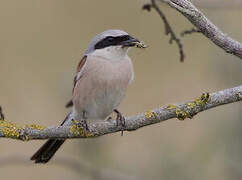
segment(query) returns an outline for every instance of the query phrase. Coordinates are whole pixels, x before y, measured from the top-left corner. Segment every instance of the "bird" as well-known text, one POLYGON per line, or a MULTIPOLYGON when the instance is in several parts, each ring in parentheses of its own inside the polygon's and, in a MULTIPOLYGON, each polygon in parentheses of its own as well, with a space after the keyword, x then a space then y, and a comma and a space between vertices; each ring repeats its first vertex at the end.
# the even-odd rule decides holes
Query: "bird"
MULTIPOLYGON (((115 29, 111 29, 100 33, 93 38, 85 52, 76 69, 76 74, 74 78, 74 84, 72 92, 72 99, 67 103, 66 107, 72 107, 72 110, 61 124, 61 126, 67 126, 71 124, 74 119, 80 121, 85 130, 89 130, 86 121, 91 120, 105 120, 113 112, 117 113, 117 125, 125 126, 125 118, 117 109, 125 95, 127 87, 134 80, 134 73, 132 61, 128 55, 128 52, 131 47, 146 48, 147 46, 142 42, 122 30, 115 29)), ((65 141, 67 139, 50 139, 45 143, 39 149, 30 159, 36 163, 46 163, 50 160, 65 141)))

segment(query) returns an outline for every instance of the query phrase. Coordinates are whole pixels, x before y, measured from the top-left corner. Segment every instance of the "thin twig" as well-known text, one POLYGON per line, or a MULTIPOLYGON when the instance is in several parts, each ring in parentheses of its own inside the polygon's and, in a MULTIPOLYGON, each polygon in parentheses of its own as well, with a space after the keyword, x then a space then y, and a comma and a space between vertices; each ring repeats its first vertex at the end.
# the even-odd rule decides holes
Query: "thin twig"
POLYGON ((193 29, 183 31, 181 34, 181 36, 184 36, 189 34, 198 33, 202 33, 200 32, 202 31, 195 28, 191 28, 193 29))
POLYGON ((211 94, 205 93, 200 97, 194 100, 179 104, 175 104, 162 107, 133 116, 126 118, 125 128, 120 126, 116 126, 116 120, 104 121, 96 122, 98 121, 91 122, 88 124, 89 132, 85 132, 75 124, 71 126, 59 126, 55 127, 39 128, 40 126, 35 125, 29 126, 19 126, 13 123, 10 123, 6 121, 0 121, 0 137, 10 138, 22 140, 44 139, 79 138, 97 137, 100 136, 121 131, 132 131, 152 124, 159 123, 172 118, 177 118, 183 120, 186 118, 191 118, 198 113, 212 108, 226 104, 233 103, 238 101, 242 101, 242 85, 237 87, 216 92, 211 94))
POLYGON ((215 44, 219 47, 226 51, 226 52, 234 55, 242 59, 242 43, 239 42, 233 39, 227 35, 225 34, 208 19, 207 19, 205 15, 201 12, 193 5, 191 1, 187 0, 158 0, 161 2, 166 3, 171 7, 177 10, 178 11, 188 19, 195 27, 201 31, 201 33, 211 40, 215 44))
POLYGON ((150 11, 152 7, 153 8, 154 8, 160 16, 164 23, 165 27, 165 34, 168 35, 170 34, 170 38, 169 43, 172 44, 173 40, 175 41, 178 47, 180 55, 180 61, 183 62, 185 57, 183 49, 183 46, 179 38, 177 38, 177 37, 169 23, 165 15, 161 10, 158 5, 157 5, 155 0, 151 0, 151 4, 147 4, 143 5, 142 9, 145 10, 150 11))

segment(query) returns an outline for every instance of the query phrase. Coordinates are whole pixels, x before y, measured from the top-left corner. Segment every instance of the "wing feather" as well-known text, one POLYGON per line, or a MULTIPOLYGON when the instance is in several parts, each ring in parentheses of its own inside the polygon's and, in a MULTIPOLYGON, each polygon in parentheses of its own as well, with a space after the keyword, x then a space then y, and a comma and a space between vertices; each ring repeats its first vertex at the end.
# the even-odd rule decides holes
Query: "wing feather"
MULTIPOLYGON (((80 61, 78 65, 76 70, 76 74, 74 78, 74 83, 72 93, 73 93, 77 82, 82 76, 85 66, 87 58, 87 56, 84 56, 80 61)), ((66 108, 73 106, 73 103, 71 99, 66 105, 66 108)))

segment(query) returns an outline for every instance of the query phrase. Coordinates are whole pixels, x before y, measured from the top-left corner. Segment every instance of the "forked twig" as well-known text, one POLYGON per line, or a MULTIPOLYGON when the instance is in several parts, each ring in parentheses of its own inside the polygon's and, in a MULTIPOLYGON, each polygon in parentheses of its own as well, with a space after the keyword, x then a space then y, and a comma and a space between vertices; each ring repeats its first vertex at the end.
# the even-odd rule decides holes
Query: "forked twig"
POLYGON ((163 21, 165 26, 165 33, 166 35, 170 35, 170 38, 169 43, 172 44, 173 40, 175 41, 178 47, 180 55, 180 61, 183 62, 185 57, 185 55, 183 49, 183 44, 182 44, 180 39, 178 38, 177 37, 175 33, 169 23, 165 15, 161 10, 157 4, 155 0, 151 0, 151 2, 152 3, 143 5, 142 9, 144 10, 151 11, 151 8, 154 8, 157 12, 163 21))

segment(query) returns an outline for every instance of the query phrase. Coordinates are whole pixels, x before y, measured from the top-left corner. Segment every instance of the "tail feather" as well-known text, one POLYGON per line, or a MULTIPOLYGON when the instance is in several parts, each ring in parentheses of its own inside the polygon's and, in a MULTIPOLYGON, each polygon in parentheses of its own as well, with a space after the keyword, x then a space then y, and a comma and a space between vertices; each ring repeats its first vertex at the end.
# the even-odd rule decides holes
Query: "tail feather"
POLYGON ((31 160, 35 161, 35 163, 46 163, 53 157, 56 152, 65 141, 66 140, 49 140, 34 154, 31 158, 31 160))
POLYGON ((67 108, 74 106, 73 105, 73 101, 71 100, 64 106, 67 108))
MULTIPOLYGON (((39 149, 30 159, 34 161, 36 162, 34 163, 46 163, 54 156, 56 152, 61 146, 65 141, 66 139, 59 140, 53 139, 49 139, 46 143, 42 145, 39 149)), ((69 114, 62 123, 61 126, 69 119, 69 114)))

